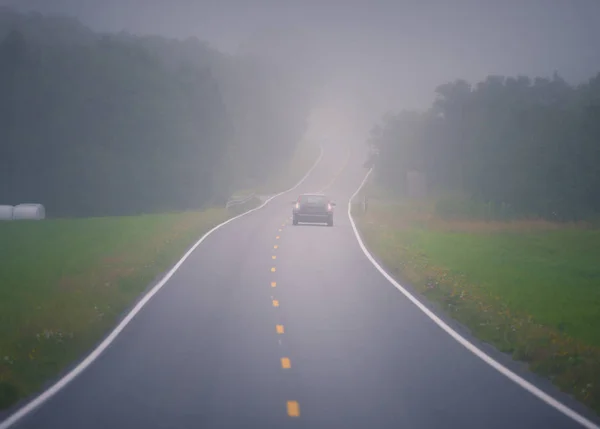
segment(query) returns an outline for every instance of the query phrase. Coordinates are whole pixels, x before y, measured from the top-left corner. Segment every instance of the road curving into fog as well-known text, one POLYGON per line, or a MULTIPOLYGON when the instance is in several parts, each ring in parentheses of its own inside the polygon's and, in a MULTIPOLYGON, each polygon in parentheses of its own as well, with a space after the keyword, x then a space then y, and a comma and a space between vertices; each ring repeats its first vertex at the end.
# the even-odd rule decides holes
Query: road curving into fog
MULTIPOLYGON (((298 188, 212 232, 174 272, 172 276, 110 342, 110 346, 87 361, 86 368, 14 419, 0 423, 0 429, 13 428, 280 428, 504 428, 570 428, 595 427, 590 420, 574 421, 587 411, 498 353, 485 349, 494 361, 501 361, 506 373, 495 368, 451 335, 382 275, 360 246, 345 206, 364 178, 362 153, 346 159, 345 154, 325 147, 322 160, 298 188), (291 225, 291 203, 299 193, 319 190, 328 185, 327 192, 338 202, 334 227, 291 225), (570 408, 560 409, 548 399, 526 389, 531 384, 570 408)), ((483 347, 447 319, 447 326, 475 349, 483 347)))

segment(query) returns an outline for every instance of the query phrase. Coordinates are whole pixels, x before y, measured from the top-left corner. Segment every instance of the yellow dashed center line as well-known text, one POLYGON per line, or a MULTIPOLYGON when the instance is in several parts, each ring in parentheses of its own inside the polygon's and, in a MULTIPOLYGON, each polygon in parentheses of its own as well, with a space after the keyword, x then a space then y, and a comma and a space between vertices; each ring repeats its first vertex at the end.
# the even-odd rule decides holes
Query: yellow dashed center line
POLYGON ((299 417, 300 415, 300 409, 299 405, 297 401, 287 401, 287 410, 288 416, 293 417, 299 417))
MULTIPOLYGON (((287 410, 288 416, 293 417, 300 417, 300 409, 299 405, 297 401, 287 401, 287 410)), ((291 362, 289 357, 281 357, 281 365, 282 369, 291 369, 291 362)), ((284 334, 284 325, 276 324, 276 331, 278 335, 284 334)), ((279 307, 279 301, 276 299, 272 299, 272 303, 273 307, 279 307)), ((276 281, 271 281, 271 287, 276 287, 276 281)), ((270 272, 276 272, 276 267, 272 267, 270 272)), ((272 255, 272 261, 277 259, 276 255, 272 255)), ((278 245, 274 245, 274 249, 278 249, 278 245)), ((280 239, 279 234, 275 239, 280 239)), ((279 232, 283 231, 279 228, 279 232)), ((282 227, 286 225, 283 223, 282 227)))

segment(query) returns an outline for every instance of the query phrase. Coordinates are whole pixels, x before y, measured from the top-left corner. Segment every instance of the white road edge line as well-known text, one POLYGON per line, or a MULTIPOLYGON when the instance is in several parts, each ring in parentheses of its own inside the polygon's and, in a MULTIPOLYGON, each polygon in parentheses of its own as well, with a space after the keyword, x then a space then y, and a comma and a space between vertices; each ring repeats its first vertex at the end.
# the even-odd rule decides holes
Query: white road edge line
POLYGON ((167 282, 192 253, 208 236, 218 229, 239 218, 264 207, 272 200, 282 195, 292 191, 302 184, 319 163, 323 155, 323 147, 320 145, 320 153, 316 161, 301 179, 301 180, 292 187, 268 198, 264 203, 259 206, 234 217, 216 226, 203 235, 171 269, 135 306, 108 336, 80 363, 68 373, 30 402, 26 404, 0 423, 0 429, 7 429, 48 400, 57 393, 94 362, 101 354, 115 339, 149 301, 167 282))
POLYGON ((384 277, 415 305, 443 330, 468 350, 493 368, 511 380, 524 389, 528 391, 544 402, 580 424, 587 429, 600 429, 597 425, 566 406, 490 357, 454 330, 431 311, 387 273, 376 261, 364 244, 358 231, 351 213, 352 202, 365 184, 373 169, 370 169, 358 188, 350 198, 348 202, 348 209, 347 213, 356 238, 360 247, 367 258, 384 277))

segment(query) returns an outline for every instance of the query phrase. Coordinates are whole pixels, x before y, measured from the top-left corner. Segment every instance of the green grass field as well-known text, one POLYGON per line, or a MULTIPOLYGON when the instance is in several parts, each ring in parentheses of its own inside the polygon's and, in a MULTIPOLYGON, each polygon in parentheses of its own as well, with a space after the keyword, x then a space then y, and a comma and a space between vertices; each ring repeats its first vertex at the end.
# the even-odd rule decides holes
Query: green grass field
POLYGON ((600 412, 600 266, 600 230, 574 225, 561 225, 540 221, 516 221, 508 223, 471 221, 447 221, 437 218, 431 211, 432 203, 379 204, 371 200, 368 214, 357 217, 359 227, 367 245, 398 278, 411 284, 424 296, 471 329, 474 335, 521 360, 528 362, 533 370, 551 378, 558 386, 600 412))
POLYGON ((158 275, 170 268, 199 237, 215 225, 225 220, 228 215, 224 209, 210 209, 205 211, 154 215, 63 220, 50 220, 39 222, 0 222, 0 408, 5 408, 20 398, 35 392, 47 380, 55 376, 70 363, 87 351, 113 327, 118 318, 136 299, 158 275))
MULTIPOLYGON (((18 400, 38 391, 45 382, 58 374, 76 359, 85 353, 115 326, 117 320, 133 303, 156 277, 170 268, 201 235, 217 224, 261 204, 259 197, 229 209, 210 209, 205 211, 142 216, 49 220, 41 222, 0 222, 0 409, 7 408, 18 400)), ((296 184, 314 163, 319 155, 319 146, 304 143, 299 146, 290 164, 283 166, 257 193, 274 193, 288 188, 296 184)))

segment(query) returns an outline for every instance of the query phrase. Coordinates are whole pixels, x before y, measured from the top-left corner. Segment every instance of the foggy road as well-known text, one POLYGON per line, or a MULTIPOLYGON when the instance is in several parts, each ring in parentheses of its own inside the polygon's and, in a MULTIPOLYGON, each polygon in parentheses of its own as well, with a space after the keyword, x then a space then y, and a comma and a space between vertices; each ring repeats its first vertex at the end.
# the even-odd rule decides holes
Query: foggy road
POLYGON ((208 236, 111 344, 87 369, 34 411, 11 426, 17 428, 361 428, 574 428, 583 427, 530 393, 482 361, 433 322, 381 275, 361 250, 346 210, 347 201, 363 180, 362 157, 352 157, 340 173, 344 157, 326 151, 321 162, 298 189, 278 197, 264 207, 231 222, 208 236), (299 193, 319 190, 325 186, 337 204, 334 227, 291 224, 291 203, 299 193))

